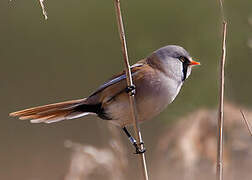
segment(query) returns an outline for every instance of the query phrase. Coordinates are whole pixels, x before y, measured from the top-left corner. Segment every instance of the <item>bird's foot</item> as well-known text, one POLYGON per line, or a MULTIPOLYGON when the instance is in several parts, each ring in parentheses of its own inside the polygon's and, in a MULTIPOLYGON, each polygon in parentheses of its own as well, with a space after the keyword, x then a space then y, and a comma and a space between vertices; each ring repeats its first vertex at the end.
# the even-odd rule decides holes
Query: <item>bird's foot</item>
POLYGON ((146 152, 146 150, 143 145, 144 145, 144 142, 140 142, 140 143, 138 146, 136 142, 134 145, 136 149, 135 155, 136 154, 141 154, 146 152))
POLYGON ((128 93, 131 97, 132 96, 136 94, 136 86, 134 85, 130 86, 127 86, 125 90, 127 94, 128 93))

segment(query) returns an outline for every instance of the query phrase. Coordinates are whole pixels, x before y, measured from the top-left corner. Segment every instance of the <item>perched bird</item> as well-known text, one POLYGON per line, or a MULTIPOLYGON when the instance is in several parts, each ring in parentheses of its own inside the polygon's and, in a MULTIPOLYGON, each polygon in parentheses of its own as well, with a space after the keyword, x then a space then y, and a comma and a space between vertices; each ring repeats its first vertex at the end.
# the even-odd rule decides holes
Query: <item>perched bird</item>
MULTIPOLYGON (((152 118, 160 113, 169 104, 173 101, 179 92, 184 82, 189 76, 193 65, 200 65, 200 63, 192 60, 192 59, 188 52, 182 47, 174 45, 168 45, 157 50, 146 58, 139 61, 131 67, 132 76, 135 87, 135 91, 136 104, 138 115, 138 120, 141 122, 152 118)), ((136 148, 136 153, 141 153, 133 137, 129 133, 126 128, 126 126, 132 124, 132 120, 130 114, 129 98, 127 93, 132 90, 134 90, 132 87, 127 87, 125 71, 124 71, 119 74, 114 76, 102 85, 94 92, 86 98, 46 105, 27 109, 11 113, 10 116, 17 117, 22 120, 29 120, 33 123, 51 123, 60 121, 73 119, 88 115, 95 115, 122 128, 129 138, 131 142, 136 148)))

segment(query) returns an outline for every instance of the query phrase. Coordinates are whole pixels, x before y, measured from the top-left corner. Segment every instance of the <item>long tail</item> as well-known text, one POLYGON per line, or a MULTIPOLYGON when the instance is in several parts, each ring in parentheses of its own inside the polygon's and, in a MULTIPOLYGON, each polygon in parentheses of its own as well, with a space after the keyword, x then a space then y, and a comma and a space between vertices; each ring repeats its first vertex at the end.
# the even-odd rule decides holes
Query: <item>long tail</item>
POLYGON ((13 117, 19 117, 20 120, 30 120, 31 123, 40 123, 42 122, 47 123, 51 123, 60 121, 65 120, 77 118, 90 114, 95 114, 95 110, 89 106, 93 107, 93 105, 91 105, 85 104, 85 99, 81 99, 77 100, 67 101, 64 102, 52 104, 41 106, 36 107, 23 110, 11 113, 9 115, 13 117))

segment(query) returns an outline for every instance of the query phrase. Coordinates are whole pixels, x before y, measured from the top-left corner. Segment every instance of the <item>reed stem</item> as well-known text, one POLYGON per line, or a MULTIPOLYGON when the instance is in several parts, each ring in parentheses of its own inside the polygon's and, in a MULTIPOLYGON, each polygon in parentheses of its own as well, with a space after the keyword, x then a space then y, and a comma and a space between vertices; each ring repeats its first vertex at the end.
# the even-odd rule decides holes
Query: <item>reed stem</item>
POLYGON ((226 56, 226 41, 227 27, 227 23, 225 19, 224 13, 223 4, 222 0, 220 0, 221 15, 222 21, 222 54, 220 64, 220 74, 219 101, 218 123, 218 133, 217 138, 218 142, 217 147, 217 155, 216 174, 216 179, 219 180, 223 180, 223 139, 224 119, 224 84, 225 76, 224 78, 225 73, 224 69, 226 56))
MULTIPOLYGON (((120 4, 120 0, 114 0, 115 9, 116 11, 118 28, 121 42, 122 51, 125 67, 125 68, 127 83, 128 86, 133 86, 133 82, 131 73, 129 61, 127 48, 126 39, 123 22, 120 4)), ((137 115, 136 104, 134 96, 129 94, 129 99, 131 111, 131 115, 133 122, 134 130, 136 137, 137 144, 140 144, 140 142, 143 142, 142 139, 141 133, 138 122, 137 115)), ((145 155, 146 154, 142 153, 138 155, 139 159, 139 163, 141 164, 141 168, 144 180, 145 179, 146 180, 150 179, 148 177, 147 167, 146 164, 145 155)), ((142 150, 144 148, 142 144, 141 146, 142 150)))

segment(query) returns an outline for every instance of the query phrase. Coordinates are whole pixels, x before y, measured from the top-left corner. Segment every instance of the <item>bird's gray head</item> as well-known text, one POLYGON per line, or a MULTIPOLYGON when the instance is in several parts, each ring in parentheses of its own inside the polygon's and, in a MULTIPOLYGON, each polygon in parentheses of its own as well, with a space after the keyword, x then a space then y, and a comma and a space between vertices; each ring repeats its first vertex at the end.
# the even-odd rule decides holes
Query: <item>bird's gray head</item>
POLYGON ((152 61, 151 63, 156 65, 156 67, 163 71, 168 76, 173 79, 180 81, 183 81, 188 78, 191 72, 191 69, 192 65, 199 65, 200 63, 193 61, 191 57, 187 51, 183 48, 179 46, 173 45, 169 45, 159 49, 152 53, 152 55, 148 58, 152 61))

